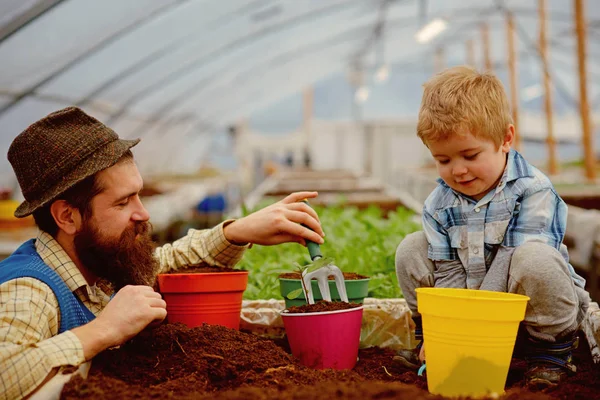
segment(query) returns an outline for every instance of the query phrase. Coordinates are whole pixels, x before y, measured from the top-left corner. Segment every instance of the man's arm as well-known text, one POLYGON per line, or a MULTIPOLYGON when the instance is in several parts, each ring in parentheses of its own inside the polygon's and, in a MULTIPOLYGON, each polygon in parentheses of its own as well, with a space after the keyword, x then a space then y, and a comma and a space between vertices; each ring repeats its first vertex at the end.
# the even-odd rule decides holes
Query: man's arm
POLYGON ((58 303, 51 289, 41 281, 31 278, 20 278, 3 283, 0 287, 0 366, 0 399, 20 399, 38 387, 55 368, 65 365, 78 365, 85 361, 82 347, 78 338, 70 331, 58 335, 58 303))
POLYGON ((223 231, 223 226, 234 222, 229 220, 211 229, 203 230, 198 230, 190 229, 187 235, 171 244, 166 244, 156 249, 155 256, 159 261, 160 265, 160 272, 165 272, 171 270, 176 270, 184 266, 204 263, 211 266, 228 267, 232 267, 239 262, 248 246, 234 244, 227 240, 223 231))
POLYGON ((79 339, 85 360, 89 360, 102 351, 108 348, 123 344, 141 331, 153 321, 163 321, 167 314, 166 304, 161 295, 148 286, 135 286, 129 285, 119 290, 99 315, 89 323, 73 329, 70 331, 79 339))
POLYGON ((235 221, 226 227, 224 233, 228 240, 238 243, 250 243, 262 245, 275 245, 290 242, 294 242, 306 245, 307 240, 322 244, 324 235, 317 213, 307 204, 301 200, 317 197, 318 192, 295 192, 280 201, 255 212, 245 217, 235 221))
POLYGON ((213 266, 226 267, 232 267, 240 260, 249 244, 274 245, 289 242, 295 242, 305 245, 307 239, 322 244, 324 233, 323 233, 318 216, 312 208, 300 200, 317 197, 317 192, 299 192, 291 194, 282 200, 238 220, 229 220, 210 230, 190 230, 185 237, 176 241, 172 244, 167 244, 156 250, 155 255, 160 263, 160 272, 176 270, 182 266, 203 263, 213 266))
POLYGON ((162 321, 166 316, 166 304, 159 293, 147 286, 127 286, 119 291, 100 314, 90 323, 60 334, 58 316, 59 305, 51 289, 40 281, 30 278, 19 278, 0 285, 0 385, 0 399, 20 399, 39 387, 56 368, 67 365, 79 365, 107 348, 122 344, 134 336, 155 320, 162 321))

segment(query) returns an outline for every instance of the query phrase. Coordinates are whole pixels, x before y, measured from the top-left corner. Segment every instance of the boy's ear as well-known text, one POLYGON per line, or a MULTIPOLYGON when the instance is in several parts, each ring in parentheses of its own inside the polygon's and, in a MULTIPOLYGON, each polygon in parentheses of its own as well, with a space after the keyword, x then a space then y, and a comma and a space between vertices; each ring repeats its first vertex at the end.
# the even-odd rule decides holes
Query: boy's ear
POLYGON ((513 142, 515 138, 515 130, 514 125, 510 124, 509 124, 508 128, 507 128, 503 142, 501 146, 503 152, 507 153, 509 152, 513 142))
POLYGON ((72 206, 66 200, 55 200, 50 207, 50 211, 58 227, 69 235, 73 235, 78 232, 82 221, 79 210, 72 206))

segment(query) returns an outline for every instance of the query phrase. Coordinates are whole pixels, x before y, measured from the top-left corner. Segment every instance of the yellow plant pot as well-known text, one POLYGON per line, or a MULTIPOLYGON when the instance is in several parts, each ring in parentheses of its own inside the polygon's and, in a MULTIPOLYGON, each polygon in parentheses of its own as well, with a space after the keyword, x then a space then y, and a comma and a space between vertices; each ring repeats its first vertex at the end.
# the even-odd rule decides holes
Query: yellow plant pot
POLYGON ((457 396, 467 396, 476 397, 503 393, 507 375, 520 321, 524 318, 528 297, 515 294, 465 289, 417 288, 418 309, 422 316, 427 369, 427 379, 429 391, 434 394, 452 397, 457 396))

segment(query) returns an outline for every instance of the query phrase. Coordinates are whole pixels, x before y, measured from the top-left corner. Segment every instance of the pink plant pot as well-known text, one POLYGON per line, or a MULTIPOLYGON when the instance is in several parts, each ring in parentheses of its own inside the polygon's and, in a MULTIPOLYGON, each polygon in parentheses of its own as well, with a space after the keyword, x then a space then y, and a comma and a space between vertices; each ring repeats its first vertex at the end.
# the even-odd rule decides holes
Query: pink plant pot
POLYGON ((363 306, 352 309, 326 312, 289 314, 285 309, 281 314, 292 353, 305 366, 317 369, 352 369, 357 361, 363 310, 363 306))

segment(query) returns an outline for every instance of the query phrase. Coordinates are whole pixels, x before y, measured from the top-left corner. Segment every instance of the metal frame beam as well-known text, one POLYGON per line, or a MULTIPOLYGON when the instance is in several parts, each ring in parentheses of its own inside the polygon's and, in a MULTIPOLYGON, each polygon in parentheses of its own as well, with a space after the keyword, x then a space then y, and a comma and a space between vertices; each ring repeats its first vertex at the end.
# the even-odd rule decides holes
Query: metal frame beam
MULTIPOLYGON (((180 69, 160 80, 151 83, 133 96, 126 104, 111 117, 111 121, 115 120, 129 108, 150 94, 155 92, 182 75, 193 72, 196 68, 211 58, 232 50, 239 46, 243 46, 246 41, 255 40, 262 35, 274 33, 285 28, 282 23, 277 26, 268 28, 267 32, 261 31, 251 37, 229 43, 208 55, 202 57, 191 65, 180 69)), ((166 57, 174 51, 185 44, 178 41, 167 48, 160 49, 132 67, 125 70, 119 75, 107 81, 100 87, 85 98, 75 102, 76 104, 94 106, 93 100, 100 93, 131 75, 150 61, 166 57)), ((41 86, 91 55, 129 32, 125 28, 85 53, 66 66, 42 81, 37 83, 34 87, 22 94, 9 93, 13 98, 12 102, 0 109, 0 114, 24 97, 32 95, 38 97, 44 97, 34 92, 41 86)), ((504 4, 500 0, 494 8, 471 9, 462 11, 474 17, 483 18, 487 15, 491 15, 491 11, 504 8, 504 4)), ((239 13, 246 13, 251 11, 256 7, 264 5, 265 0, 254 0, 234 12, 239 13)), ((452 37, 444 39, 441 43, 449 43, 454 40, 469 28, 469 23, 466 23, 457 30, 452 37)), ((326 12, 332 9, 345 9, 349 6, 353 6, 360 1, 349 1, 348 3, 338 4, 326 9, 321 9, 317 12, 326 12)), ((65 0, 47 0, 39 3, 46 6, 45 12, 65 0)), ((519 14, 534 14, 537 10, 518 7, 511 8, 511 10, 519 14)), ((554 19, 565 21, 567 17, 571 20, 571 15, 553 12, 548 16, 554 19)), ((298 17, 292 22, 301 23, 315 16, 309 12, 298 17)), ((466 16, 455 10, 448 10, 438 14, 450 13, 454 16, 450 18, 458 18, 466 16)), ((156 15, 166 11, 168 7, 166 6, 155 11, 156 15)), ((188 0, 177 0, 179 1, 168 6, 177 6, 188 0)), ((170 101, 162 107, 167 110, 173 107, 170 101)), ((187 90, 177 98, 184 98, 186 93, 189 94, 191 90, 187 90)), ((154 14, 150 14, 144 21, 150 20, 154 14)), ((388 0, 382 0, 381 5, 386 4, 388 0)), ((573 101, 571 97, 567 95, 568 100, 573 101)), ((376 23, 374 31, 378 28, 376 23)), ((224 16, 218 19, 223 20, 224 16)), ((533 50, 533 46, 528 46, 533 50)))
MULTIPOLYGON (((268 71, 273 65, 278 65, 316 51, 320 51, 347 41, 357 41, 362 37, 362 34, 369 32, 369 27, 364 26, 359 28, 355 27, 350 31, 344 32, 326 42, 320 42, 317 44, 310 44, 302 48, 274 55, 271 59, 263 60, 257 64, 252 65, 248 68, 243 69, 236 74, 234 81, 247 77, 246 81, 252 80, 254 71, 268 71)), ((192 85, 187 89, 179 94, 172 100, 164 104, 158 112, 153 113, 155 122, 161 119, 187 99, 189 95, 193 93, 197 94, 206 89, 205 83, 212 82, 217 78, 216 74, 207 78, 203 79, 192 85)), ((134 132, 141 132, 142 126, 134 132)), ((226 71, 220 71, 218 75, 222 74, 226 71)), ((413 20, 412 18, 403 21, 413 20)))
POLYGON ((0 44, 19 31, 35 21, 38 18, 64 1, 65 0, 39 0, 35 5, 12 20, 10 21, 0 28, 0 44))
POLYGON ((34 93, 41 87, 66 71, 102 49, 106 47, 139 28, 142 25, 152 20, 161 15, 167 10, 173 7, 177 7, 190 0, 178 0, 172 3, 169 3, 157 9, 140 20, 135 20, 114 33, 102 41, 91 47, 84 52, 80 54, 74 59, 45 78, 39 81, 14 97, 11 102, 0 108, 0 116, 13 107, 22 99, 34 93))
MULTIPOLYGON (((327 13, 334 13, 349 6, 353 6, 356 4, 364 4, 362 0, 353 0, 346 3, 323 7, 316 10, 311 10, 305 13, 261 30, 251 35, 242 37, 226 44, 208 54, 204 54, 191 62, 184 65, 171 72, 161 79, 151 83, 143 89, 127 99, 122 107, 109 118, 109 123, 114 121, 126 112, 128 108, 138 103, 144 98, 154 92, 159 90, 164 86, 192 72, 201 65, 237 48, 242 47, 251 42, 258 39, 281 31, 305 22, 312 20, 315 16, 327 13)), ((94 94, 94 96, 105 90, 109 87, 120 81, 135 71, 132 67, 131 69, 97 90, 94 94)), ((171 47, 159 56, 163 57, 174 51, 171 47)), ((78 104, 85 104, 89 99, 83 102, 78 102, 78 104)))
MULTIPOLYGON (((123 106, 109 118, 108 123, 113 123, 126 113, 128 109, 141 101, 146 97, 162 88, 162 87, 187 74, 192 73, 200 66, 207 62, 212 61, 221 56, 247 43, 267 35, 274 34, 297 24, 309 21, 316 15, 322 14, 328 12, 336 12, 345 6, 352 6, 356 3, 363 4, 362 0, 354 0, 347 3, 327 7, 317 10, 312 10, 304 14, 295 17, 290 20, 282 22, 272 27, 266 28, 250 36, 245 37, 226 44, 222 47, 211 52, 189 63, 170 73, 165 77, 156 81, 152 82, 146 87, 126 100, 123 106)), ((88 96, 82 101, 76 104, 84 105, 100 93, 135 72, 137 69, 151 61, 150 59, 133 67, 94 92, 93 96, 88 96)), ((473 13, 478 16, 482 13, 486 13, 490 11, 489 7, 473 13)), ((462 15, 467 10, 452 10, 452 14, 462 15)), ((172 52, 170 49, 169 51, 158 55, 158 57, 163 57, 172 52)), ((400 18, 401 21, 406 22, 407 18, 400 18)), ((151 59, 156 61, 156 55, 151 59)), ((388 21, 388 25, 392 24, 392 21, 388 21)), ((413 17, 410 22, 415 22, 413 17)), ((467 11, 473 12, 473 8, 467 11)))

